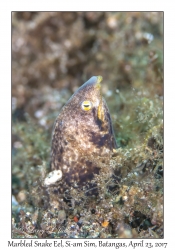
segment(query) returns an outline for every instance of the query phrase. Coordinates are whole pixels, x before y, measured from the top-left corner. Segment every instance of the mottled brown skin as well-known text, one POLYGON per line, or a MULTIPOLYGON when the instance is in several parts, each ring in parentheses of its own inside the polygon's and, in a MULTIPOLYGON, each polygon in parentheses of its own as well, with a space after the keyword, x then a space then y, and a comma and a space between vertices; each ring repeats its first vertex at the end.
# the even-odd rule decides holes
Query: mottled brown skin
POLYGON ((101 163, 110 158, 112 151, 116 148, 116 144, 109 112, 107 105, 101 94, 101 87, 100 83, 103 77, 97 76, 92 77, 78 89, 68 101, 64 107, 56 120, 54 127, 52 140, 51 163, 51 170, 60 169, 63 174, 62 180, 58 183, 59 187, 59 192, 62 193, 69 190, 72 187, 83 191, 84 187, 89 188, 93 186, 90 184, 94 177, 94 174, 100 174, 101 163), (90 101, 92 105, 91 109, 87 111, 82 109, 82 103, 85 101, 90 101))

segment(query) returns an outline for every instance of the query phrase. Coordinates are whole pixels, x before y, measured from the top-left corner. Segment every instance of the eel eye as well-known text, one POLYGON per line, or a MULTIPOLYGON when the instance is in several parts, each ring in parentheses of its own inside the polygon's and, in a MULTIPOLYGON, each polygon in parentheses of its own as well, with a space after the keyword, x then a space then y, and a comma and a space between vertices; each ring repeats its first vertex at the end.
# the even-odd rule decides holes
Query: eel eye
POLYGON ((87 111, 91 109, 92 107, 92 103, 89 101, 83 101, 81 105, 81 108, 85 111, 87 111))

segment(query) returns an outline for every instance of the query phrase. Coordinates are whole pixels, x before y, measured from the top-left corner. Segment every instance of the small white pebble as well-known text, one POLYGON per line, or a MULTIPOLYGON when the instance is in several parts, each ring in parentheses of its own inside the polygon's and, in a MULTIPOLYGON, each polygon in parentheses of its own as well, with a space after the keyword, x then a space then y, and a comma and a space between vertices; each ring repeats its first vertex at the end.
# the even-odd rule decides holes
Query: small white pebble
POLYGON ((22 143, 20 141, 16 141, 15 143, 14 141, 14 148, 22 148, 22 143))
POLYGON ((44 113, 43 114, 43 110, 37 110, 34 115, 35 115, 36 118, 41 118, 42 117, 44 113))
POLYGON ((55 183, 56 182, 62 179, 62 171, 60 170, 55 170, 51 172, 47 175, 47 176, 44 181, 44 185, 47 186, 48 186, 55 183))
POLYGON ((127 196, 126 196, 124 196, 122 197, 125 202, 128 198, 127 196))
POLYGON ((110 97, 110 95, 111 97, 113 92, 110 90, 109 89, 106 93, 106 96, 110 97))

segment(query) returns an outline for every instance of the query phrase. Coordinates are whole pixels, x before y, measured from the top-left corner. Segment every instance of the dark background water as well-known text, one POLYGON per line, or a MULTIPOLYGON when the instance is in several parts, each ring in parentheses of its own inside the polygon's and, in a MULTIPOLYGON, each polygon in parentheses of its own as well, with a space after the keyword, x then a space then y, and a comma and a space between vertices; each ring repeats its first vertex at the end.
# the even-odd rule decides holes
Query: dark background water
MULTIPOLYGON (((163 121, 163 12, 12 12, 12 19, 12 193, 19 204, 29 204, 34 207, 36 197, 31 197, 32 188, 39 175, 44 174, 38 166, 46 165, 48 170, 49 160, 51 135, 54 121, 63 106, 76 89, 93 75, 103 75, 102 90, 103 94, 108 104, 112 118, 117 142, 120 148, 119 155, 115 160, 122 166, 123 176, 140 164, 142 173, 148 168, 155 170, 155 182, 151 183, 152 187, 149 191, 154 197, 156 189, 162 192, 162 186, 157 185, 157 181, 163 177, 162 171, 162 159, 163 137, 162 131, 163 121), (149 148, 151 154, 145 153, 145 147, 149 148), (144 144, 144 150, 138 149, 144 144), (148 164, 143 166, 144 159, 148 164)), ((155 204, 156 209, 162 205, 162 194, 156 194, 160 202, 155 204)), ((151 212, 147 218, 148 222, 152 216, 152 222, 156 219, 151 212)), ((162 212, 155 210, 160 214, 159 223, 160 227, 162 216, 162 212)), ((126 184, 133 183, 132 177, 126 184)), ((140 209, 142 216, 145 212, 140 209)), ((149 196, 147 203, 151 202, 149 196)), ((137 210, 132 214, 137 214, 137 210)))

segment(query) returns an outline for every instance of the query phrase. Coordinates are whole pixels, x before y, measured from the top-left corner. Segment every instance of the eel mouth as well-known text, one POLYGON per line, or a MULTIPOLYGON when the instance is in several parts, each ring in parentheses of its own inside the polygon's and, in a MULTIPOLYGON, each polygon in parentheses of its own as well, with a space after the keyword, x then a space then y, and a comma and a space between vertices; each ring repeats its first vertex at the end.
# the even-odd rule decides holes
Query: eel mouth
POLYGON ((105 118, 104 113, 104 111, 102 98, 102 96, 98 107, 97 114, 98 119, 103 123, 104 121, 104 116, 105 118))
POLYGON ((101 76, 97 76, 97 81, 95 85, 95 88, 99 89, 100 93, 100 100, 97 112, 97 116, 100 121, 103 122, 104 122, 104 114, 103 103, 101 91, 101 84, 100 84, 103 79, 103 77, 101 76))

